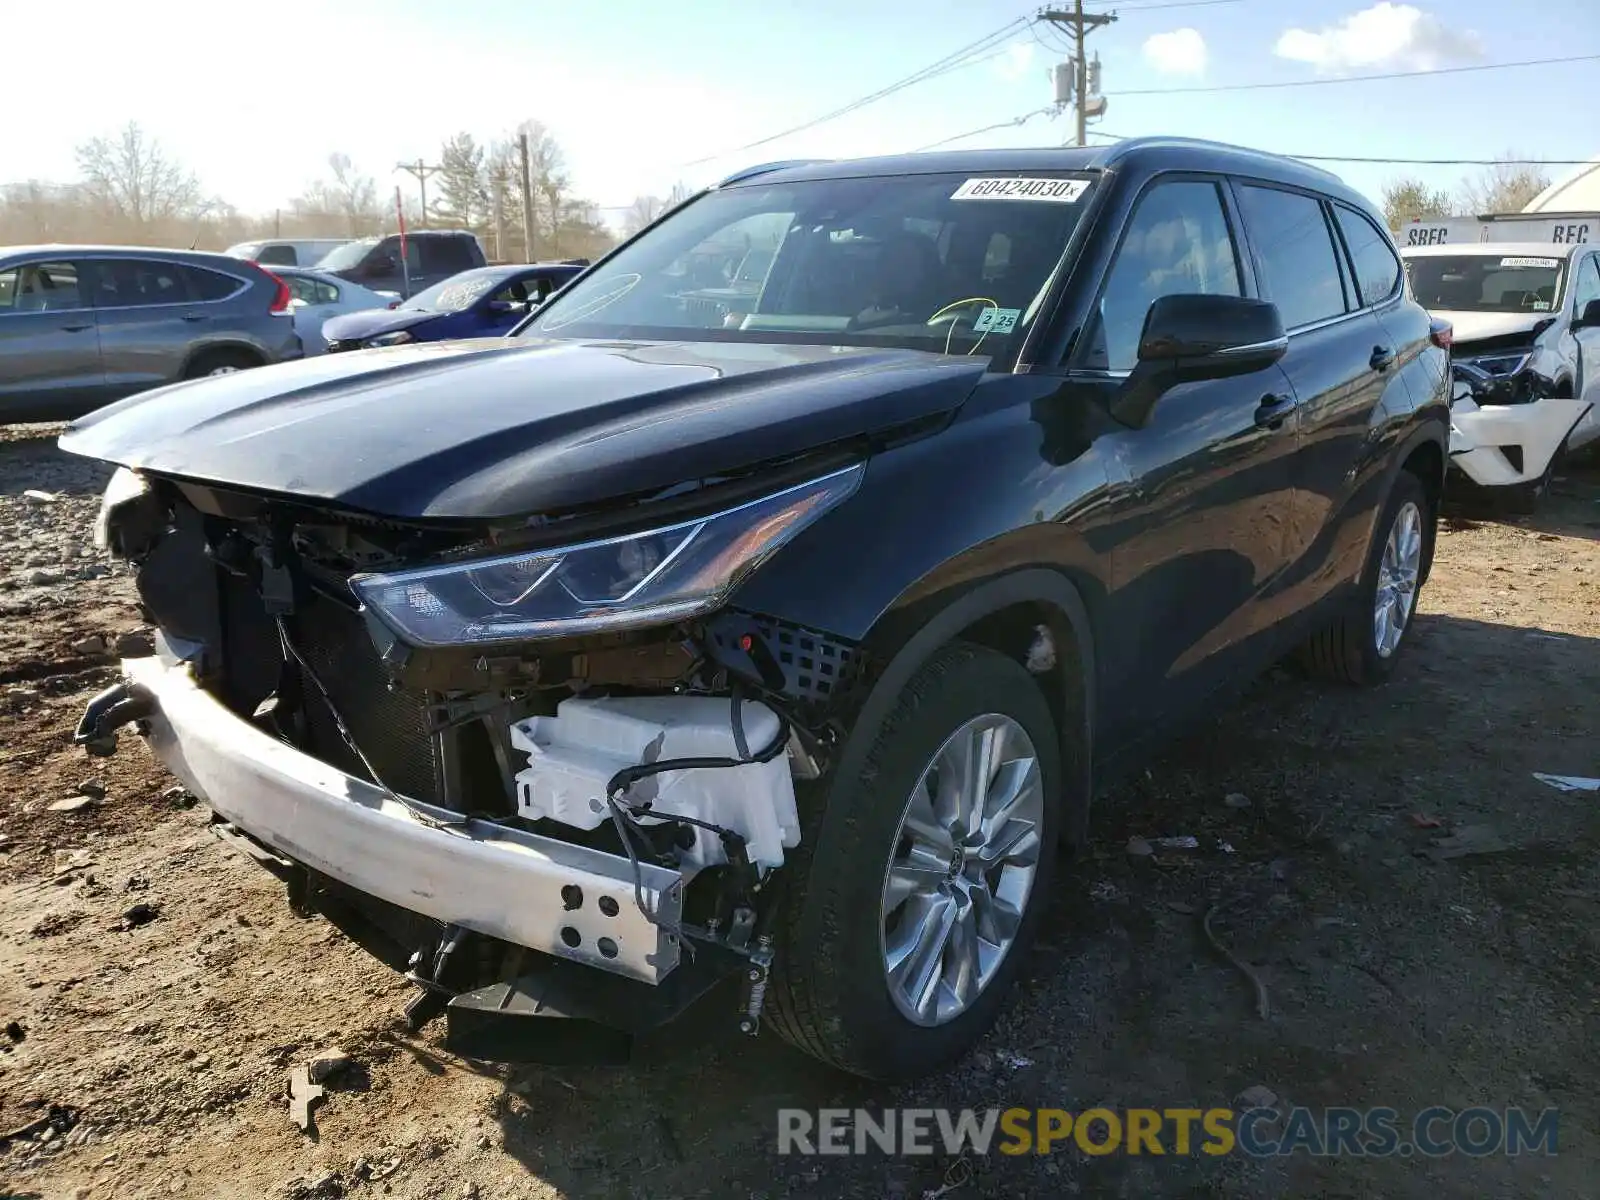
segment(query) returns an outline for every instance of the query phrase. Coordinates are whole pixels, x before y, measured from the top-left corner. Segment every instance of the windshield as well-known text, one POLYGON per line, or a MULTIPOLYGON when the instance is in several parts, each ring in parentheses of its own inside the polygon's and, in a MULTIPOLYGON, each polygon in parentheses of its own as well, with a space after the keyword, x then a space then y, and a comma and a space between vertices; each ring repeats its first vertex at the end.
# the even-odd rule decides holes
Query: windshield
POLYGON ((744 185, 710 193, 668 215, 625 248, 572 283, 518 332, 518 336, 615 337, 888 346, 952 353, 1002 354, 1031 324, 1080 215, 1090 179, 1062 175, 995 178, 940 174, 744 185))
POLYGON ((1413 295, 1423 307, 1430 310, 1508 314, 1552 311, 1561 301, 1565 259, 1537 255, 1467 254, 1406 257, 1406 271, 1413 295))
POLYGON ((337 271, 351 268, 361 263, 367 254, 379 241, 375 236, 346 243, 335 248, 314 264, 320 269, 337 271))
POLYGON ((230 247, 223 252, 228 256, 244 259, 253 259, 263 243, 257 242, 245 242, 230 247))
POLYGON ((506 277, 496 273, 464 272, 443 281, 411 297, 401 307, 406 310, 446 313, 460 312, 470 307, 506 277))

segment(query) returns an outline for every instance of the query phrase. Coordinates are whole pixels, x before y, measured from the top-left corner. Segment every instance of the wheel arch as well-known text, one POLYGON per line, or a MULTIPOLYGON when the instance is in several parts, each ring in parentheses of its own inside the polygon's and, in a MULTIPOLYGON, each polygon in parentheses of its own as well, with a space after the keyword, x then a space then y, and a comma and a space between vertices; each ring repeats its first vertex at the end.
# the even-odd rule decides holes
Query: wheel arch
POLYGON ((189 349, 180 368, 179 378, 188 378, 195 365, 206 358, 220 354, 239 354, 253 359, 256 366, 266 365, 271 360, 262 348, 246 340, 235 338, 225 338, 198 344, 189 349))
POLYGON ((1084 844, 1092 786, 1092 758, 1097 686, 1095 643, 1088 609, 1078 585, 1067 575, 1051 568, 1021 568, 968 585, 955 594, 930 597, 885 615, 869 634, 865 644, 882 667, 856 713, 853 731, 836 768, 843 772, 858 770, 897 698, 919 668, 950 642, 967 641, 992 648, 1025 665, 1041 625, 1048 631, 1053 661, 1030 668, 1056 720, 1064 774, 1062 836, 1074 849, 1084 844))
MULTIPOLYGON (((1401 471, 1412 474, 1423 484, 1436 520, 1439 512, 1444 490, 1445 476, 1449 459, 1447 433, 1441 434, 1434 421, 1415 432, 1403 445, 1401 452, 1394 457, 1396 465, 1390 473, 1385 496, 1392 488, 1401 471)), ((1428 582, 1433 560, 1433 545, 1430 537, 1422 569, 1421 582, 1428 582)))

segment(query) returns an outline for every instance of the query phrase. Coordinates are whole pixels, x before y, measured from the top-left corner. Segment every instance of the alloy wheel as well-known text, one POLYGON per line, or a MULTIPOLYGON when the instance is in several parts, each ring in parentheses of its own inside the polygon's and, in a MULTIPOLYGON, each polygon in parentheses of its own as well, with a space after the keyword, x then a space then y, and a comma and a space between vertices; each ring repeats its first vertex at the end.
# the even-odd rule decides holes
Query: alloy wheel
POLYGON ((1408 500, 1397 510, 1387 538, 1379 565, 1373 615, 1374 646, 1379 657, 1388 658, 1397 649, 1413 611, 1420 576, 1423 544, 1423 523, 1421 511, 1415 502, 1408 500))
POLYGON ((991 713, 968 720, 947 739, 924 768, 903 812, 883 884, 881 939, 885 977, 897 1009, 914 1024, 940 1026, 967 1012, 994 976, 1016 940, 1039 868, 1044 797, 1036 748, 1022 725, 1006 715, 991 713))

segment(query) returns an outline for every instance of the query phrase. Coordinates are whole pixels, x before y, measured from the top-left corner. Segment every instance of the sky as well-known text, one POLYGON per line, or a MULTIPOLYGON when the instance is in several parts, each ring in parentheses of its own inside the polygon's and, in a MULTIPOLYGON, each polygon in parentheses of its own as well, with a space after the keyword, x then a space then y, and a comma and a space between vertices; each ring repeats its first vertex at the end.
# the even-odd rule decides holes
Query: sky
MULTIPOLYGON (((488 141, 532 116, 555 131, 578 193, 615 215, 638 194, 665 194, 678 180, 696 187, 749 164, 794 157, 844 157, 910 151, 1049 106, 1061 34, 1017 21, 1038 11, 1023 0, 614 0, 591 9, 552 0, 273 0, 83 0, 54 4, 8 0, 7 45, 70 47, 70 55, 15 53, 7 58, 8 103, 0 107, 0 181, 75 179, 74 145, 133 120, 198 174, 206 190, 249 212, 271 212, 325 172, 328 155, 342 151, 385 189, 416 184, 394 168, 400 159, 437 161, 439 143, 462 129, 488 141), (1015 21, 1015 26, 960 67, 800 133, 748 147, 915 73, 1015 21)), ((1163 134, 1209 137, 1278 153, 1479 160, 1512 151, 1537 158, 1585 160, 1600 154, 1600 61, 1474 73, 1430 74, 1444 68, 1600 52, 1600 0, 1125 0, 1086 0, 1090 10, 1120 13, 1088 41, 1101 60, 1108 110, 1095 129, 1120 136, 1163 134), (1419 69, 1424 77, 1251 91, 1132 95, 1162 89, 1324 79, 1419 69)), ((1050 114, 947 144, 950 148, 1061 145, 1072 136, 1070 117, 1050 114)), ((1473 168, 1323 163, 1375 199, 1386 181, 1405 173, 1451 189, 1473 168)))

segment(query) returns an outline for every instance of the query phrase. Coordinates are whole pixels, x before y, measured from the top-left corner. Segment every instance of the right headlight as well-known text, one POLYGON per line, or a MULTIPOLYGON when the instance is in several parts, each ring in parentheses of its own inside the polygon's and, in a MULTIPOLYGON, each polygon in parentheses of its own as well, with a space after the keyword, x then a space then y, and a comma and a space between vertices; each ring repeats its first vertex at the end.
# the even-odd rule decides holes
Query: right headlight
POLYGON ((737 583, 818 517, 853 494, 865 467, 860 463, 711 516, 605 540, 409 570, 354 576, 350 585, 362 602, 406 642, 418 647, 442 647, 568 636, 661 624, 705 614, 721 606, 737 583))

